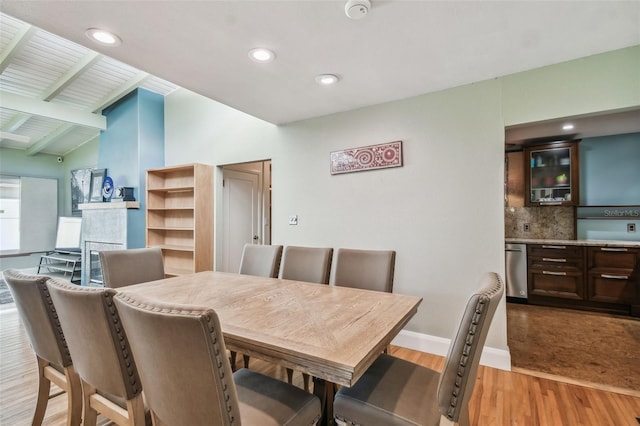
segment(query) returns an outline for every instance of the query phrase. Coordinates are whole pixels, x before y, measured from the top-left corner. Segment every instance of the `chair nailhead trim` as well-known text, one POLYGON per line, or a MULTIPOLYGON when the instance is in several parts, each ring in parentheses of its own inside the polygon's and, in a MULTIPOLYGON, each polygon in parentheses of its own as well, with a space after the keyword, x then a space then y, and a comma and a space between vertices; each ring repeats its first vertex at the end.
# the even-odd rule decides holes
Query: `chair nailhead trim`
MULTIPOLYGON (((220 378, 222 382, 227 412, 230 424, 236 424, 236 419, 233 412, 233 406, 229 403, 231 396, 227 391, 228 387, 223 371, 221 371, 222 363, 220 358, 221 348, 219 345, 217 336, 211 322, 211 317, 208 315, 204 315, 206 321, 206 325, 211 337, 214 348, 216 363, 219 367, 220 374, 220 378)), ((136 307, 147 311, 154 312, 193 316, 199 318, 203 317, 204 311, 197 309, 180 309, 149 305, 143 302, 133 299, 122 293, 117 293, 116 297, 136 307)))
POLYGON ((453 420, 456 411, 458 399, 462 388, 464 375, 474 343, 478 327, 492 296, 500 290, 500 279, 496 278, 495 284, 489 289, 480 294, 465 340, 465 345, 462 351, 462 355, 459 361, 455 386, 453 390, 446 416, 449 420, 453 420))
POLYGON ((133 393, 135 395, 139 394, 142 390, 138 379, 137 370, 135 366, 135 362, 132 357, 128 346, 126 336, 120 322, 119 316, 113 301, 113 293, 105 291, 103 294, 107 311, 111 318, 111 323, 116 334, 120 345, 120 353, 123 359, 121 360, 124 362, 130 386, 133 393))
MULTIPOLYGON (((46 285, 47 278, 43 277, 44 278, 37 281, 37 285, 39 289, 41 294, 44 298, 51 322, 55 329, 54 331, 57 335, 62 345, 63 351, 64 349, 63 355, 69 360, 69 364, 73 364, 72 363, 71 355, 61 326, 59 320, 55 307, 52 300, 47 286, 46 285)), ((22 276, 26 279, 30 278, 27 276, 22 276)))

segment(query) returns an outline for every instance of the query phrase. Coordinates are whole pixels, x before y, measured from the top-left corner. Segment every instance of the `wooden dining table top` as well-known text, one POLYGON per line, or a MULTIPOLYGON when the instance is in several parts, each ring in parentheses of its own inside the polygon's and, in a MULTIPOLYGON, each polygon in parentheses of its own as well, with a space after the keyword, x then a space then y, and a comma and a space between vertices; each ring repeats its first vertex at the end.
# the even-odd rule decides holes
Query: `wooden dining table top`
POLYGON ((220 319, 226 345, 228 349, 273 362, 340 385, 350 386, 354 384, 416 312, 422 297, 287 280, 229 273, 208 271, 118 288, 119 292, 132 295, 137 294, 149 299, 174 304, 194 305, 215 310, 220 319))

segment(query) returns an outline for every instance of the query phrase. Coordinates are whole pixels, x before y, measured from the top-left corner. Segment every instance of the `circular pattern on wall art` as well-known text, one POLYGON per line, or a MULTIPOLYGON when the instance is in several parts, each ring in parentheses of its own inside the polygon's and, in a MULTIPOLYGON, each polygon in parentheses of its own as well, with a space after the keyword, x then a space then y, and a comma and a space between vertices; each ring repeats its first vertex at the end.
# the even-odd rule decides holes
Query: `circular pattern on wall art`
POLYGON ((384 150, 383 155, 383 159, 388 162, 392 162, 392 161, 396 160, 398 153, 395 148, 389 147, 384 150))
POLYGON ((359 164, 365 166, 371 163, 372 162, 374 157, 372 152, 368 150, 363 150, 356 153, 355 157, 359 164))

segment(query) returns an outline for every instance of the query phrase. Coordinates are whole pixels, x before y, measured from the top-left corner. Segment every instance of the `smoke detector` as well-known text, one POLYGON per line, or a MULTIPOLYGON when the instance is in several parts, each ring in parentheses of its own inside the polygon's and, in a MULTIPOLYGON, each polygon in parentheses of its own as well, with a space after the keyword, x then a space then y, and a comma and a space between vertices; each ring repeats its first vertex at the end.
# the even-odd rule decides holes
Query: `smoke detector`
POLYGON ((364 18, 368 13, 371 7, 371 2, 368 0, 348 0, 345 6, 345 12, 347 17, 354 20, 358 20, 364 18))

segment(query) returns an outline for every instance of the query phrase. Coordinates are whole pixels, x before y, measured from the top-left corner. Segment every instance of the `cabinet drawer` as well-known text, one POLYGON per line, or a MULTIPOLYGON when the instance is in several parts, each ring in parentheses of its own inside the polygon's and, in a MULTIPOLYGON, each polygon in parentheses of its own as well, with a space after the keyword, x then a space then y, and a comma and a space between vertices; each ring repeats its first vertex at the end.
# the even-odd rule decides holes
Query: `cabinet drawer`
POLYGON ((530 294, 578 300, 584 300, 584 279, 582 271, 563 271, 551 269, 545 269, 543 270, 529 270, 528 277, 528 290, 530 294))
POLYGON ((538 258, 565 259, 582 259, 584 255, 584 248, 579 246, 544 244, 539 245, 528 245, 528 256, 538 258))
POLYGON ((572 271, 583 272, 584 262, 582 258, 578 259, 575 259, 563 257, 544 257, 542 258, 530 258, 528 264, 528 269, 536 270, 540 271, 544 270, 561 271, 572 271))
POLYGON ((640 262, 640 250, 636 248, 614 247, 589 247, 588 252, 588 268, 621 268, 634 269, 637 262, 640 262))
POLYGON ((593 301, 624 304, 630 304, 634 303, 636 295, 636 285, 631 276, 631 271, 608 271, 604 272, 590 272, 588 278, 589 300, 593 301))

